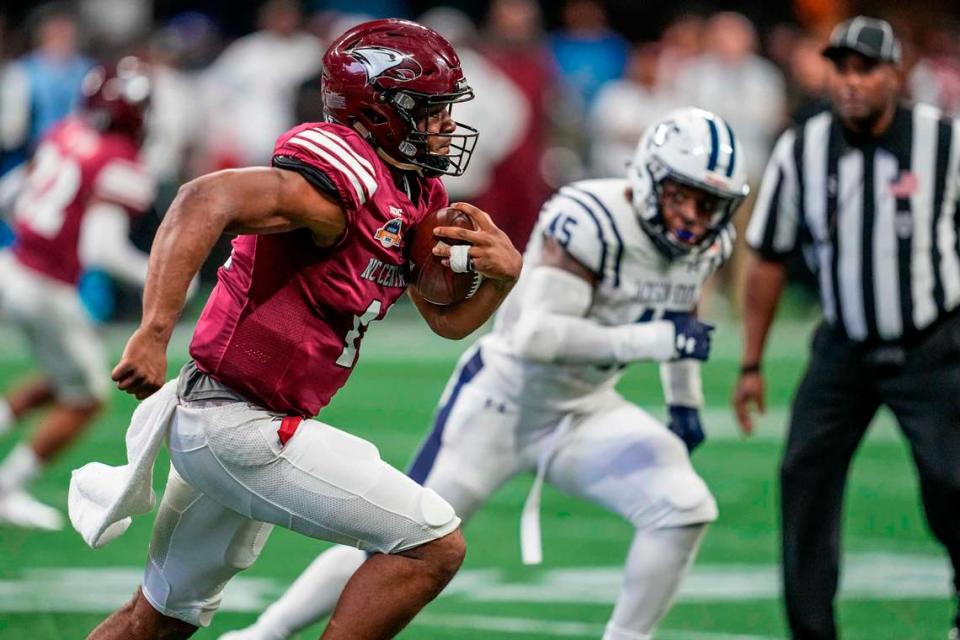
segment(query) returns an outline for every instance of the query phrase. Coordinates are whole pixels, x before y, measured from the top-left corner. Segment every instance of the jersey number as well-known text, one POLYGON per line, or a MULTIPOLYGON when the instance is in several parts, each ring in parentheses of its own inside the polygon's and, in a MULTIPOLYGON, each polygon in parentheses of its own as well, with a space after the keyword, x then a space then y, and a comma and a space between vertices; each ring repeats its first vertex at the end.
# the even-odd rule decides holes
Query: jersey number
POLYGON ((336 365, 348 368, 352 367, 356 358, 356 354, 359 343, 369 324, 380 315, 382 304, 380 300, 373 300, 362 315, 355 315, 353 321, 353 327, 345 336, 343 349, 340 355, 336 361, 336 365))
POLYGON ((549 230, 551 234, 563 248, 567 247, 571 241, 572 227, 577 225, 577 219, 562 214, 558 214, 549 225, 549 230))
POLYGON ((47 238, 52 238, 58 235, 65 221, 67 207, 74 200, 81 185, 81 170, 79 164, 72 158, 62 155, 55 144, 48 143, 40 146, 32 161, 32 165, 27 178, 25 188, 16 205, 15 217, 34 232, 47 238))

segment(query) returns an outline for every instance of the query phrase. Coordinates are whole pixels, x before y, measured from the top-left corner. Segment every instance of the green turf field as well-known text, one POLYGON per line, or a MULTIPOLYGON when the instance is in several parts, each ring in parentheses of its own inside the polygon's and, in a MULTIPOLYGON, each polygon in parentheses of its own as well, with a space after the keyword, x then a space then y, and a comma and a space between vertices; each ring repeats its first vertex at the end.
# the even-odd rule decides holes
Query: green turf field
MULTIPOLYGON (((808 323, 788 322, 778 324, 767 363, 769 411, 758 436, 745 442, 736 435, 727 406, 738 356, 738 335, 733 324, 719 327, 713 359, 705 368, 708 441, 693 460, 717 497, 722 517, 710 530, 696 565, 657 637, 666 640, 765 640, 784 637, 777 569, 776 469, 790 394, 805 359, 808 323)), ((626 524, 596 508, 547 489, 542 503, 545 565, 531 569, 520 565, 518 539, 519 513, 531 479, 522 478, 506 486, 467 528, 468 558, 457 580, 401 637, 411 639, 506 639, 599 638, 618 589, 619 568, 632 533, 626 524)), ((925 528, 916 494, 916 480, 904 446, 886 416, 881 416, 856 461, 849 490, 844 546, 847 552, 840 614, 845 640, 944 639, 951 614, 948 567, 925 528)), ((36 533, 0 528, 0 639, 79 639, 132 593, 141 573, 153 518, 144 515, 120 539, 102 550, 91 551, 74 532, 36 533)), ((354 377, 321 418, 374 441, 389 462, 403 467, 431 420, 433 408, 462 345, 433 338, 401 308, 386 322, 372 328, 354 377)), ((277 529, 256 565, 232 583, 212 627, 193 636, 205 640, 248 623, 326 545, 277 529)), ((121 463, 123 433, 135 401, 115 392, 110 409, 81 444, 57 463, 33 488, 37 497, 64 509, 70 470, 92 459, 121 463)), ((620 386, 624 393, 660 417, 664 413, 655 366, 636 366, 620 386)), ((0 338, 0 382, 7 382, 29 367, 24 352, 5 333, 0 338)), ((175 338, 176 362, 184 360, 185 335, 175 338)), ((117 357, 122 332, 114 330, 111 343, 117 357)), ((15 441, 9 436, 0 441, 0 453, 5 453, 15 441)), ((299 637, 317 638, 319 626, 299 637)))

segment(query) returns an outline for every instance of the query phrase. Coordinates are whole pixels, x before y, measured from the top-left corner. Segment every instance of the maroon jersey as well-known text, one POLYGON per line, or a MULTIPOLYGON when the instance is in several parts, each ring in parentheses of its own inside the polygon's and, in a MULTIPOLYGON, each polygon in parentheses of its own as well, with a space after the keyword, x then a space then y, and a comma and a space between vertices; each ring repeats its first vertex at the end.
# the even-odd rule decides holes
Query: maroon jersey
POLYGON ((408 172, 400 180, 407 180, 409 188, 400 189, 387 165, 357 133, 347 127, 325 123, 307 123, 280 136, 274 151, 274 166, 297 171, 319 189, 337 196, 347 216, 346 233, 336 246, 326 249, 316 246, 308 229, 273 235, 241 235, 234 240, 230 258, 218 273, 218 281, 198 322, 189 351, 199 369, 262 406, 280 413, 315 416, 348 378, 354 366, 364 332, 371 321, 381 319, 406 288, 405 271, 407 234, 428 212, 447 206, 447 194, 439 178, 424 178, 408 172))
POLYGON ((82 270, 78 252, 81 225, 89 204, 95 201, 105 201, 121 205, 132 215, 139 214, 151 204, 155 189, 154 181, 138 159, 138 147, 126 136, 96 131, 82 119, 70 117, 54 126, 39 146, 29 165, 25 186, 15 204, 15 230, 17 238, 13 250, 19 262, 49 277, 71 284, 77 283, 82 270))

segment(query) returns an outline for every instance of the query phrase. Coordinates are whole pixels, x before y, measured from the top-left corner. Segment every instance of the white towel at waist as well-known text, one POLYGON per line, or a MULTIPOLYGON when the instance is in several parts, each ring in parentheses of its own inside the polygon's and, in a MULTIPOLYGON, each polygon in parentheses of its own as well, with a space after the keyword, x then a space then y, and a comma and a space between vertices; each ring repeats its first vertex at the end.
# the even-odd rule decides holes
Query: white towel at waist
POLYGON ((157 499, 152 487, 154 462, 160 447, 167 436, 178 401, 176 377, 140 404, 133 414, 125 439, 128 464, 114 467, 97 462, 91 462, 72 472, 68 498, 69 517, 73 526, 91 548, 99 548, 120 536, 130 526, 133 516, 148 512, 153 509, 157 499))

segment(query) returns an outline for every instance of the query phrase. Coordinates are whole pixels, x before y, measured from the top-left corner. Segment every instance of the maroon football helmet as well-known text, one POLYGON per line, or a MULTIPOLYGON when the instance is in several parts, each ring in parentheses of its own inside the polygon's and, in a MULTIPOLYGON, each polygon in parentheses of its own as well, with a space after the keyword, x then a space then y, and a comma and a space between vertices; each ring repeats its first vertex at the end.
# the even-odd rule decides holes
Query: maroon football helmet
POLYGON ((128 56, 115 62, 97 66, 90 70, 82 82, 81 110, 94 127, 102 131, 116 132, 129 137, 138 143, 142 142, 144 136, 146 112, 149 105, 152 87, 148 66, 136 57, 128 56))
POLYGON ((419 130, 417 125, 438 107, 451 109, 453 104, 470 100, 475 97, 463 74, 458 56, 451 45, 436 32, 413 22, 396 19, 384 19, 363 23, 346 32, 329 47, 323 59, 322 94, 325 116, 328 120, 354 128, 395 165, 406 170, 419 170, 428 175, 460 175, 465 171, 476 143, 478 131, 457 121, 454 132, 433 134, 419 130), (450 140, 450 153, 445 155, 430 152, 429 143, 434 136, 450 140))

